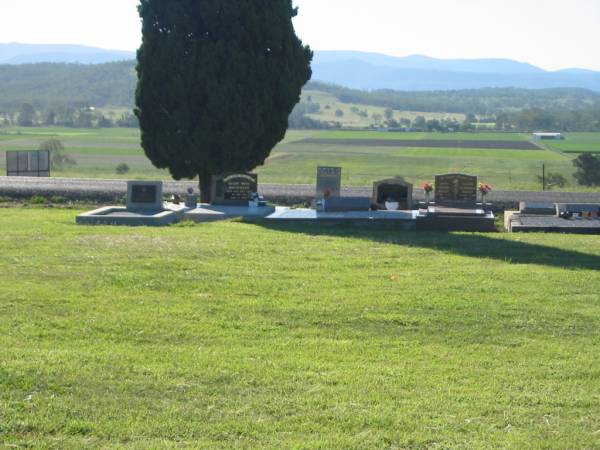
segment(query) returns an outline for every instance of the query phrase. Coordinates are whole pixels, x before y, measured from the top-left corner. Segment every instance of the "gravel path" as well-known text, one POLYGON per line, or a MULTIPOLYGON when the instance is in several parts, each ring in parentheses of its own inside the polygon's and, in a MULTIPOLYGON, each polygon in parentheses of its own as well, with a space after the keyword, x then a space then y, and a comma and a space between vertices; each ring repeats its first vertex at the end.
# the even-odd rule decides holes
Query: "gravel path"
MULTIPOLYGON (((71 199, 96 199, 100 201, 108 201, 125 195, 127 190, 126 181, 120 180, 48 178, 6 177, 0 177, 0 196, 11 197, 30 197, 34 195, 51 196, 61 196, 71 199)), ((600 192, 577 193, 573 192, 539 192, 517 191, 493 191, 488 197, 488 201, 499 203, 516 203, 520 201, 545 201, 563 203, 600 203, 600 192)), ((314 196, 315 186, 307 185, 261 184, 259 190, 266 197, 270 199, 288 199, 294 201, 303 201, 314 196)), ((184 194, 190 186, 197 190, 197 183, 193 181, 165 181, 164 186, 164 194, 184 194)), ((350 187, 343 189, 343 196, 372 196, 372 187, 350 187)), ((424 200, 424 194, 421 189, 415 188, 414 197, 418 200, 424 200)))

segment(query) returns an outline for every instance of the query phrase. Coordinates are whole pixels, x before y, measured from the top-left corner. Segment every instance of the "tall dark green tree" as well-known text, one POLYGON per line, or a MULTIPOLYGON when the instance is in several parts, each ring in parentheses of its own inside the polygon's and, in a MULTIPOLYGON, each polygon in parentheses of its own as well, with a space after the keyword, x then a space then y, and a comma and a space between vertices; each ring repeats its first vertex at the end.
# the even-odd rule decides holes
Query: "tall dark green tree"
POLYGON ((157 168, 167 168, 175 179, 199 177, 203 202, 211 199, 211 177, 216 174, 235 171, 249 171, 264 163, 274 146, 283 139, 288 126, 288 117, 299 100, 302 86, 311 78, 312 51, 296 37, 292 21, 297 12, 290 0, 141 0, 139 10, 142 21, 143 41, 138 53, 138 80, 135 112, 139 119, 145 153, 157 168))

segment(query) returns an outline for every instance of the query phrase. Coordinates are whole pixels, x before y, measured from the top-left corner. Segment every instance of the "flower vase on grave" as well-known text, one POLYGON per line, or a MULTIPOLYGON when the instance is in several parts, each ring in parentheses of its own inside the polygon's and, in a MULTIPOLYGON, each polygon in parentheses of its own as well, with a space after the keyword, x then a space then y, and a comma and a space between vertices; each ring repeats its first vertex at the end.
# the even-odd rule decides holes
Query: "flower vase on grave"
POLYGON ((427 182, 423 184, 423 188, 425 195, 425 202, 426 200, 425 206, 428 208, 430 204, 430 195, 434 188, 433 184, 427 182))

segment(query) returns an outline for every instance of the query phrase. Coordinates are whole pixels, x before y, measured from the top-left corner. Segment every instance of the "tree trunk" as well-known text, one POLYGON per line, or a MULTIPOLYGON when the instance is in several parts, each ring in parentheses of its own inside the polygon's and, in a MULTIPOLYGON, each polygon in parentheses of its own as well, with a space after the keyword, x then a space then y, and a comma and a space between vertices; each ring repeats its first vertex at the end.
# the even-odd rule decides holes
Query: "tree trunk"
POLYGON ((209 174, 200 174, 200 180, 199 184, 200 192, 200 202, 203 203, 210 204, 213 198, 212 185, 212 176, 209 174))

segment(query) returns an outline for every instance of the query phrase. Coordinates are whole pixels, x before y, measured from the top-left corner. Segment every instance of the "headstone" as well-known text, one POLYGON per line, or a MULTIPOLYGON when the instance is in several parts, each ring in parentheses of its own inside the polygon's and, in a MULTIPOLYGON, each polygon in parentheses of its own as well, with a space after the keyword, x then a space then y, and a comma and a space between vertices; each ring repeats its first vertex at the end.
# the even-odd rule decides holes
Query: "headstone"
POLYGON ((364 211, 370 211, 370 199, 367 197, 325 197, 323 206, 325 212, 341 212, 364 211))
POLYGON ((316 192, 317 198, 330 197, 341 197, 341 184, 342 168, 338 167, 318 167, 317 172, 317 185, 316 192))
POLYGON ((50 158, 49 151, 45 150, 41 150, 37 151, 6 151, 7 176, 45 177, 50 177, 50 158))
POLYGON ((258 191, 258 178, 257 174, 243 173, 231 174, 215 176, 212 181, 213 195, 213 205, 247 206, 253 194, 258 191))
POLYGON ((435 177, 435 200, 436 206, 465 207, 474 207, 477 203, 477 177, 463 174, 447 174, 443 175, 439 175, 435 177))
POLYGON ((555 204, 550 202, 531 202, 520 202, 519 210, 520 214, 533 215, 542 215, 553 216, 557 213, 555 204))
POLYGON ((129 210, 159 210, 163 209, 163 183, 161 182, 133 181, 128 181, 127 208, 129 210))
POLYGON ((398 209, 403 210, 412 210, 413 206, 413 185, 407 182, 401 178, 397 177, 380 181, 374 183, 372 200, 371 201, 374 208, 382 210, 387 210, 386 203, 392 201, 398 203, 398 209))

